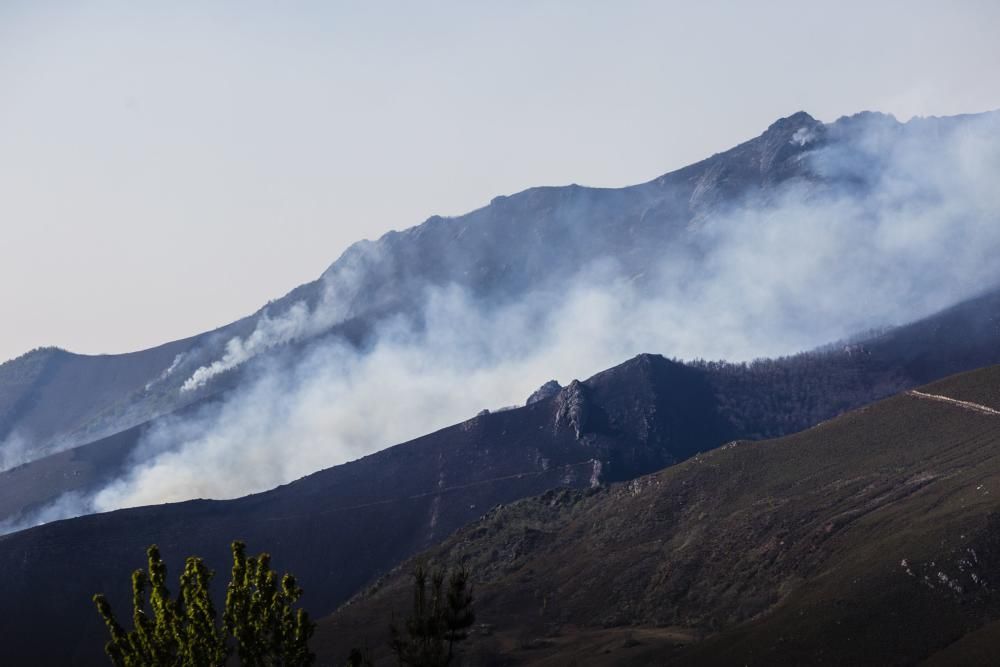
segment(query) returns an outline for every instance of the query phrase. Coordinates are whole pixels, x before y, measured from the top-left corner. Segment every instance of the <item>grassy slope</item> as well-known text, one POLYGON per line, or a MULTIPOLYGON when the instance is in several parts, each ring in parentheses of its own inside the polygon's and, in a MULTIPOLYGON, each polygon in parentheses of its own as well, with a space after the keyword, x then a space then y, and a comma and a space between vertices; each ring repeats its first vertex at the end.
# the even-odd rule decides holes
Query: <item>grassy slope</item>
POLYGON ((980 404, 1000 411, 1000 382, 993 383, 988 376, 981 381, 962 375, 956 375, 933 383, 922 389, 924 392, 941 395, 960 400, 980 404))
MULTIPOLYGON (((473 568, 479 589, 479 616, 493 631, 470 642, 468 655, 476 664, 647 664, 654 656, 682 664, 908 664, 934 655, 974 630, 1000 615, 992 581, 1000 581, 1000 419, 903 394, 784 439, 725 447, 653 475, 597 492, 559 491, 496 510, 426 555, 436 562, 464 561, 473 568)), ((408 580, 398 571, 373 592, 324 620, 316 642, 325 661, 337 662, 351 640, 382 647, 384 619, 407 608, 408 580)), ((946 380, 934 389, 982 397, 1000 385, 1000 366, 946 380)))

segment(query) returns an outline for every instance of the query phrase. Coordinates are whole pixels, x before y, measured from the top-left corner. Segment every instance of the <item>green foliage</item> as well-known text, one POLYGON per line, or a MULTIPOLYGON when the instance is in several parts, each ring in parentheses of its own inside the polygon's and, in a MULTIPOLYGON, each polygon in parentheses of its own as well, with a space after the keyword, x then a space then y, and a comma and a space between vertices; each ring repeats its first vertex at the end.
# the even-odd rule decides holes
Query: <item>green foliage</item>
POLYGON ((278 584, 277 574, 270 569, 270 556, 266 553, 254 558, 246 558, 244 543, 234 542, 232 575, 227 594, 223 623, 224 632, 236 639, 237 653, 242 664, 248 667, 265 667, 271 665, 310 665, 315 657, 308 651, 308 642, 315 627, 304 610, 299 609, 293 612, 292 608, 303 592, 292 575, 286 573, 278 584))
POLYGON ((314 657, 307 647, 315 626, 302 609, 292 610, 302 593, 293 576, 285 574, 278 584, 278 575, 270 569, 270 556, 264 553, 255 558, 246 558, 244 543, 237 541, 232 543, 233 567, 220 627, 211 598, 210 585, 213 574, 199 557, 188 557, 180 581, 180 595, 174 601, 166 585, 167 570, 155 544, 147 550, 148 570, 136 570, 132 576, 133 604, 133 630, 128 632, 118 623, 105 596, 97 594, 93 599, 112 636, 105 649, 115 667, 199 667, 224 665, 234 650, 242 665, 249 667, 298 667, 312 664, 314 657))
POLYGON ((446 575, 442 569, 429 574, 425 566, 419 563, 414 572, 414 592, 413 609, 405 624, 405 634, 393 624, 391 628, 391 647, 401 664, 413 667, 444 667, 452 662, 454 645, 467 638, 469 629, 475 621, 472 590, 468 571, 463 568, 454 571, 447 578, 447 590, 445 586, 446 575))

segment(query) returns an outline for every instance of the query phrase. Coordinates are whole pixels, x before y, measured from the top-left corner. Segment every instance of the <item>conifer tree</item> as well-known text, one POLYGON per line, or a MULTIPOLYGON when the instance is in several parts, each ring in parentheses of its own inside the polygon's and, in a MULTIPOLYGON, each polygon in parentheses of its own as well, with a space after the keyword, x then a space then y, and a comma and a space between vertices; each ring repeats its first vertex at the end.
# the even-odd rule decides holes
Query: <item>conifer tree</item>
POLYGON ((277 573, 270 569, 270 555, 265 553, 255 558, 246 556, 243 542, 234 542, 232 548, 234 560, 223 619, 223 630, 236 640, 237 651, 241 664, 247 667, 266 667, 270 665, 310 665, 314 659, 308 648, 308 641, 315 628, 302 608, 294 612, 292 608, 303 592, 292 575, 285 574, 278 585, 277 573))
POLYGON ((167 569, 155 544, 147 550, 147 570, 136 570, 132 576, 133 606, 133 629, 127 632, 117 621, 105 596, 97 593, 93 600, 111 635, 105 649, 115 667, 207 667, 224 665, 234 650, 241 664, 250 667, 299 667, 312 664, 315 657, 307 647, 315 626, 303 609, 292 610, 302 593, 293 576, 285 573, 278 584, 278 575, 270 569, 270 556, 266 553, 254 558, 246 558, 244 543, 232 542, 233 566, 221 627, 217 622, 217 616, 210 594, 210 584, 213 574, 199 557, 188 557, 180 581, 180 593, 175 601, 166 586, 167 569))
POLYGON ((475 621, 473 598, 468 571, 463 568, 453 571, 447 579, 448 585, 445 591, 446 573, 441 569, 429 574, 424 564, 418 564, 414 571, 413 609, 405 623, 405 633, 394 625, 390 625, 391 639, 390 646, 401 664, 413 667, 444 667, 450 664, 454 656, 454 645, 468 637, 468 631, 475 621))

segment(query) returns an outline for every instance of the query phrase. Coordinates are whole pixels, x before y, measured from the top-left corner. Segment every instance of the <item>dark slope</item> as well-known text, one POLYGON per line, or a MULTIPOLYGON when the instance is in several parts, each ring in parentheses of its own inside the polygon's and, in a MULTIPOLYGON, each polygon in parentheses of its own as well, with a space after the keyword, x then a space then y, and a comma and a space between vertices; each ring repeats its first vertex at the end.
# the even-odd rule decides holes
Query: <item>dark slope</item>
POLYGON ((604 479, 625 479, 663 467, 692 453, 692 443, 719 443, 731 436, 712 408, 711 390, 698 371, 655 357, 644 356, 561 391, 558 395, 523 408, 486 415, 262 494, 224 502, 197 501, 89 516, 0 537, 0 569, 9 575, 0 580, 0 635, 5 638, 4 655, 12 663, 63 664, 66 660, 102 664, 101 622, 91 608, 90 594, 103 589, 120 609, 128 596, 128 572, 141 563, 144 546, 157 541, 175 572, 182 557, 197 552, 221 569, 225 567, 228 541, 243 538, 254 548, 272 550, 279 566, 294 571, 306 585, 310 610, 326 613, 380 572, 386 571, 403 558, 442 539, 489 508, 562 485, 588 487, 604 479))
MULTIPOLYGON (((691 664, 912 664, 940 653, 937 664, 973 664, 996 635, 1000 599, 1000 417, 906 393, 783 439, 725 446, 658 473, 623 484, 598 489, 556 491, 494 510, 423 556, 437 563, 463 562, 472 568, 478 591, 478 620, 492 629, 473 638, 467 653, 470 664, 691 664)), ((353 642, 384 647, 386 618, 406 611, 410 595, 406 565, 322 623, 316 644, 326 665, 338 663, 353 642)), ((948 388, 974 395, 1000 386, 1000 366, 953 378, 925 391, 948 388)))
POLYGON ((238 378, 218 378, 194 393, 178 391, 195 370, 221 358, 233 337, 245 338, 258 328, 298 307, 307 309, 315 319, 292 339, 306 340, 351 321, 363 332, 389 317, 405 314, 420 322, 424 291, 431 286, 456 285, 487 306, 522 297, 531 290, 560 289, 572 275, 599 261, 614 261, 636 277, 654 275, 652 269, 670 257, 686 260, 699 257, 707 240, 698 235, 698 223, 737 204, 768 203, 785 183, 806 181, 821 189, 849 187, 862 191, 878 178, 879 166, 860 154, 846 161, 857 169, 817 176, 806 157, 829 147, 850 158, 860 137, 873 126, 888 128, 879 137, 889 143, 906 135, 907 128, 931 126, 943 133, 979 118, 927 119, 904 124, 878 114, 864 114, 825 125, 801 112, 773 123, 761 136, 690 166, 636 186, 616 190, 575 186, 533 188, 511 196, 497 197, 486 207, 454 218, 431 217, 421 225, 351 246, 318 280, 299 287, 250 316, 211 332, 135 354, 90 357, 53 350, 38 351, 0 366, 0 443, 13 433, 24 439, 32 456, 77 445, 123 430, 220 390, 219 383, 238 382, 238 378), (803 132, 811 138, 808 142, 793 140, 803 132))

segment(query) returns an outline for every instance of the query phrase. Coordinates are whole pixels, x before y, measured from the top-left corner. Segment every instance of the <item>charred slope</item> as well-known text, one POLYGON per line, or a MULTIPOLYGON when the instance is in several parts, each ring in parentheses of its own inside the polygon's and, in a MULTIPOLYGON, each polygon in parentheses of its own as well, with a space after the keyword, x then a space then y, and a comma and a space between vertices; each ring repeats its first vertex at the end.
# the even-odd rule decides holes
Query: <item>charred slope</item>
POLYGON ((6 660, 14 664, 103 663, 101 622, 91 607, 90 594, 105 590, 119 610, 127 608, 129 571, 141 564, 145 546, 159 543, 175 573, 183 557, 197 552, 222 571, 226 567, 228 541, 243 538, 254 548, 274 552, 278 566, 295 572, 307 588, 306 606, 315 613, 327 613, 371 579, 409 555, 438 542, 491 507, 565 485, 587 488, 606 479, 626 479, 658 469, 692 454, 696 443, 721 443, 732 435, 714 410, 711 389, 698 371, 658 357, 642 356, 584 382, 576 382, 547 399, 519 409, 485 415, 354 462, 321 472, 269 492, 232 501, 198 501, 120 511, 54 523, 0 538, 0 568, 8 574, 0 580, 0 628, 6 660))
POLYGON ((304 340, 329 332, 331 328, 352 321, 362 333, 384 319, 406 313, 419 322, 422 296, 428 287, 456 285, 487 306, 520 298, 532 290, 559 289, 567 278, 599 261, 618 263, 636 276, 652 275, 666 257, 683 260, 701 256, 710 240, 698 235, 698 224, 735 205, 766 205, 785 183, 807 181, 816 189, 850 187, 862 192, 879 178, 880 166, 856 151, 861 136, 877 125, 880 139, 891 143, 905 136, 908 128, 932 126, 941 135, 977 118, 928 119, 904 124, 877 114, 864 114, 825 125, 801 112, 775 122, 760 136, 700 162, 639 185, 615 190, 575 186, 533 188, 514 195, 498 197, 487 206, 456 218, 432 217, 419 226, 351 246, 318 280, 299 287, 250 316, 212 332, 130 355, 82 356, 55 350, 40 350, 0 366, 0 443, 14 434, 27 443, 28 458, 88 442, 138 424, 219 390, 219 383, 239 381, 222 375, 195 392, 178 391, 196 369, 223 358, 227 345, 235 336, 243 339, 297 308, 311 314, 311 324, 275 344, 304 340), (857 169, 844 173, 817 173, 807 156, 827 147, 849 156, 857 169))
MULTIPOLYGON (((645 478, 600 489, 555 491, 494 510, 421 557, 436 562, 471 566, 478 591, 478 619, 490 629, 474 635, 466 652, 468 664, 547 664, 642 665, 669 660, 670 664, 912 664, 937 655, 938 664, 976 664, 997 633, 1000 609, 1000 415, 906 393, 784 439, 726 446, 645 478)), ((317 643, 325 664, 339 661, 353 642, 384 647, 386 618, 405 612, 411 599, 406 564, 322 623, 317 643)), ((971 396, 992 396, 995 410, 1000 367, 991 367, 923 388, 923 393, 953 392, 971 396)))

